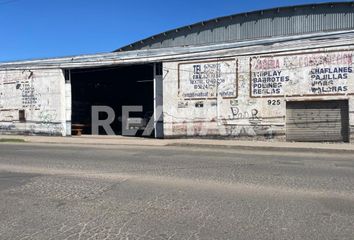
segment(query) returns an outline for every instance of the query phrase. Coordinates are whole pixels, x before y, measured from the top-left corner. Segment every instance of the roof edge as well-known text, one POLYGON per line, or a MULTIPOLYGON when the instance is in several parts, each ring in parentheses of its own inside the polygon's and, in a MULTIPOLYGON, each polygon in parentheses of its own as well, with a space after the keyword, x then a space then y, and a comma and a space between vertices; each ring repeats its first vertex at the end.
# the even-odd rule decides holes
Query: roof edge
POLYGON ((198 22, 180 27, 168 30, 151 36, 146 38, 141 39, 132 43, 119 48, 112 52, 127 51, 126 49, 131 47, 142 42, 168 35, 168 34, 188 28, 191 29, 196 26, 203 25, 203 26, 209 22, 219 21, 224 19, 231 18, 235 18, 240 16, 245 15, 245 16, 259 13, 274 11, 279 11, 287 9, 296 8, 312 7, 330 5, 339 5, 348 4, 354 7, 354 1, 342 1, 338 2, 327 2, 319 3, 305 4, 285 6, 276 7, 264 9, 254 10, 255 11, 244 12, 213 18, 203 21, 198 22))

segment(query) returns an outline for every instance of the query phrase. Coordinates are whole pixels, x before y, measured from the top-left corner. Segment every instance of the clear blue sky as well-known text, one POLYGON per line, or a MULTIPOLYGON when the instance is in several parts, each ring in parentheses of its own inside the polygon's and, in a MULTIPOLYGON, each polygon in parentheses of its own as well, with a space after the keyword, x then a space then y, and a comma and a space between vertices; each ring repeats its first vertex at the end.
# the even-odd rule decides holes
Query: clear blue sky
POLYGON ((91 53, 108 52, 135 41, 167 30, 208 19, 243 12, 281 6, 303 4, 308 3, 327 2, 318 0, 202 0, 131 0, 127 1, 121 0, 0 0, 0 61, 6 61, 26 59, 65 56, 91 53))

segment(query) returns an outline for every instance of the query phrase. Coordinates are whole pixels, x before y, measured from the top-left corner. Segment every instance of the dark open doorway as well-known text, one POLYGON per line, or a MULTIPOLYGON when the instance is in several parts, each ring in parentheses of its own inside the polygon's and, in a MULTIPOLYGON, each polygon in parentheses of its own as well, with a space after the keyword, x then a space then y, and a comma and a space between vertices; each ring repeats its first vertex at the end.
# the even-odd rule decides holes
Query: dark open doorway
MULTIPOLYGON (((115 111, 115 119, 111 126, 116 135, 122 135, 122 106, 143 106, 143 113, 130 113, 130 117, 138 117, 144 119, 145 124, 152 117, 154 108, 154 87, 153 83, 154 75, 154 66, 150 64, 142 65, 120 66, 114 67, 90 68, 71 70, 72 104, 72 126, 73 132, 78 125, 82 134, 92 134, 91 127, 92 120, 91 112, 92 106, 109 106, 115 111)), ((100 136, 107 134, 102 127, 99 131, 100 136)), ((139 130, 137 135, 141 135, 142 131, 141 127, 136 126, 139 130)), ((99 119, 108 118, 103 113, 99 119)), ((77 132, 72 133, 77 135, 77 132)))

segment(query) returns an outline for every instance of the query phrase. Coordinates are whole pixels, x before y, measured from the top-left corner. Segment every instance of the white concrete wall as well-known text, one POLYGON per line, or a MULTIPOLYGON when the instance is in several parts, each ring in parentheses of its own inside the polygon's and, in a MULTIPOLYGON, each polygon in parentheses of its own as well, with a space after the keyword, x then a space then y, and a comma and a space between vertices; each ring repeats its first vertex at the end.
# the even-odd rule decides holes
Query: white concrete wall
POLYGON ((53 135, 66 135, 66 111, 65 82, 62 70, 58 69, 30 70, 2 70, 0 72, 0 134, 30 134, 53 135), (26 122, 20 122, 19 114, 20 109, 25 111, 26 122))
POLYGON ((313 50, 286 52, 279 54, 275 53, 274 49, 263 55, 254 55, 250 52, 248 56, 220 56, 216 58, 177 62, 164 62, 164 77, 163 81, 164 89, 164 133, 166 138, 194 136, 221 136, 262 138, 271 139, 277 137, 285 140, 286 101, 301 100, 332 100, 349 99, 349 106, 351 131, 354 131, 354 72, 353 59, 354 51, 348 47, 320 48, 313 50), (335 78, 329 80, 324 78, 335 78))

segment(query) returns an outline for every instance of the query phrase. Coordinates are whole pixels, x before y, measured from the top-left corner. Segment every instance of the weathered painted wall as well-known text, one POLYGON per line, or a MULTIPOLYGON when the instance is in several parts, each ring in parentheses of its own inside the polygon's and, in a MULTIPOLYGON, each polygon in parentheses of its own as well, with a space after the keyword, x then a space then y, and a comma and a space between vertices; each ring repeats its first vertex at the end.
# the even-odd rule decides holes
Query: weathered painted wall
POLYGON ((349 99, 349 106, 351 131, 354 131, 354 92, 353 51, 348 47, 337 48, 322 48, 277 54, 271 52, 261 55, 244 54, 248 56, 222 57, 215 59, 206 59, 190 62, 164 62, 164 129, 165 137, 204 136, 245 137, 268 139, 274 138, 285 139, 286 101, 307 100, 326 100, 349 99))
POLYGON ((61 69, 30 70, 2 70, 0 72, 0 134, 30 134, 53 135, 66 135, 65 83, 63 73, 61 69), (20 116, 20 111, 24 111, 25 119, 21 121, 20 116))

